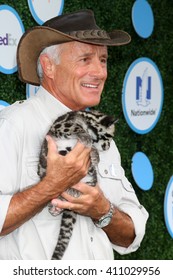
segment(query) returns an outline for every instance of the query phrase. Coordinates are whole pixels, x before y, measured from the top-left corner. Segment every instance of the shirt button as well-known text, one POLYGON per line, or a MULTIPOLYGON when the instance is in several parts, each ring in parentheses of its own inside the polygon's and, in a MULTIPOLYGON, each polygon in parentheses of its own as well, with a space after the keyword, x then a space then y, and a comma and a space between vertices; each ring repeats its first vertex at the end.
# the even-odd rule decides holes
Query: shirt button
POLYGON ((93 242, 93 237, 90 238, 91 242, 93 242))
POLYGON ((106 168, 104 171, 105 174, 108 174, 108 170, 106 168))

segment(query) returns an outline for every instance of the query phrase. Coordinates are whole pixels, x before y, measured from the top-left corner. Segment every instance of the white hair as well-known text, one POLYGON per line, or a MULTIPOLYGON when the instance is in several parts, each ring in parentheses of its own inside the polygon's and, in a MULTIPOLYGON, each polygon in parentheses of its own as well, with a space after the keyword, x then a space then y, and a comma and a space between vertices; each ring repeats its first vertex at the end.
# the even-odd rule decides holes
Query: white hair
POLYGON ((40 80, 41 82, 43 78, 43 71, 42 66, 40 62, 40 56, 43 54, 47 54, 49 58, 51 58, 55 63, 57 66, 60 62, 60 56, 62 48, 61 46, 64 44, 57 44, 59 45, 55 45, 47 47, 41 52, 37 61, 37 73, 40 80))

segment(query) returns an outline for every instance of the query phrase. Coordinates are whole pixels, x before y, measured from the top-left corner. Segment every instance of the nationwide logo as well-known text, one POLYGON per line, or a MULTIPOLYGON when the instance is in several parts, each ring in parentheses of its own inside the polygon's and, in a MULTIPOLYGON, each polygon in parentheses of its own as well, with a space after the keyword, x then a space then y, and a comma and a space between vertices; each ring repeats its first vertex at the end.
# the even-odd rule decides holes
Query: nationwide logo
POLYGON ((131 112, 131 116, 138 116, 155 115, 156 113, 156 109, 147 109, 151 103, 152 94, 151 90, 152 78, 148 73, 149 69, 147 67, 142 74, 142 77, 138 76, 136 78, 136 103, 138 106, 145 107, 145 110, 143 110, 137 109, 139 110, 132 109, 131 112))
POLYGON ((123 88, 122 100, 123 110, 126 120, 130 127, 137 133, 142 134, 149 132, 156 124, 160 116, 163 100, 163 91, 162 80, 158 69, 154 62, 147 58, 140 58, 135 61, 129 68, 125 77, 123 88))
POLYGON ((22 22, 17 12, 11 7, 7 5, 0 5, 0 72, 7 74, 11 74, 17 71, 16 52, 18 43, 21 37, 24 32, 24 27, 22 22))
POLYGON ((28 5, 31 13, 36 22, 40 25, 41 25, 46 21, 49 19, 59 15, 62 13, 64 5, 64 0, 28 0, 28 5))
POLYGON ((155 115, 156 114, 156 110, 153 109, 149 110, 133 110, 132 108, 131 113, 132 118, 134 116, 140 116, 155 115))
POLYGON ((143 73, 142 77, 137 76, 136 79, 136 97, 137 105, 141 106, 146 107, 150 104, 151 96, 151 76, 148 75, 148 68, 146 68, 143 73))

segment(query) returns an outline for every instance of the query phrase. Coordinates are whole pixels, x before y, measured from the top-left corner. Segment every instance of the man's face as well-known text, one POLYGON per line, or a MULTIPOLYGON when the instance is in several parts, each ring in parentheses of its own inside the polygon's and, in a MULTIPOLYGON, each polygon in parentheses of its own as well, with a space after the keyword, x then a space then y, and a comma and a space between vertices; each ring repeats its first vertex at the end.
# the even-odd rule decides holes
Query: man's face
POLYGON ((97 105, 100 101, 101 94, 104 86, 105 81, 107 77, 107 47, 81 43, 77 41, 63 44, 62 52, 60 58, 60 64, 55 66, 54 71, 52 82, 52 89, 53 95, 68 107, 73 110, 78 110, 83 109, 97 105))

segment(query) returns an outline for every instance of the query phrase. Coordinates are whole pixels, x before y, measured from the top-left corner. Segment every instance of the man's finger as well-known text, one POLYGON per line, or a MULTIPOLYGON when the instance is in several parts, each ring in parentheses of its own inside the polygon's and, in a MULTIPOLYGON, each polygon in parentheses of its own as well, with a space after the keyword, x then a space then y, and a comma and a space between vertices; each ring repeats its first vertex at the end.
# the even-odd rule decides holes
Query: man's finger
POLYGON ((48 155, 46 156, 51 157, 52 155, 53 154, 57 152, 57 146, 54 140, 51 136, 47 135, 46 134, 46 138, 48 147, 48 155))

